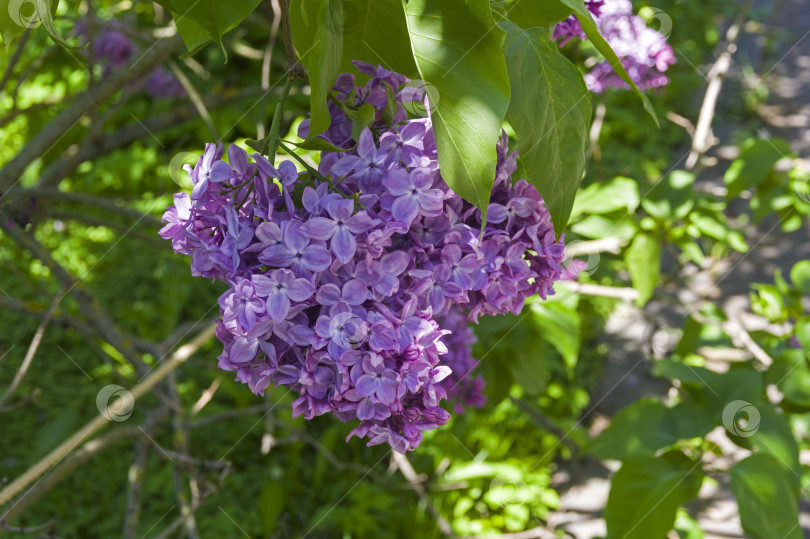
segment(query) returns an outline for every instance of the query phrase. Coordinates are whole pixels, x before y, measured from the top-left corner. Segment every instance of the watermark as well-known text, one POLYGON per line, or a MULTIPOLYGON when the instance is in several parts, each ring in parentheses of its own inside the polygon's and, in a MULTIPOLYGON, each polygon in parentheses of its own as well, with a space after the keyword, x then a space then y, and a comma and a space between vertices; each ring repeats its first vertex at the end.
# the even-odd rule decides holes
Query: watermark
POLYGON ((109 421, 122 422, 127 420, 133 414, 135 399, 131 392, 122 386, 111 384, 102 388, 99 392, 96 398, 96 403, 99 413, 109 421))
POLYGON ((669 325, 656 322, 651 322, 646 326, 642 335, 642 339, 645 349, 651 358, 658 359, 663 359, 669 357, 677 347, 681 340, 682 336, 682 330, 669 325))
POLYGON ((169 174, 173 182, 183 189, 193 189, 193 184, 188 173, 184 168, 185 164, 193 167, 199 160, 199 155, 192 152, 187 152, 183 151, 175 154, 170 160, 168 166, 169 174))
POLYGON ((329 334, 333 336, 338 345, 346 349, 358 349, 366 339, 368 332, 368 324, 353 313, 349 312, 337 313, 330 321, 329 328, 329 334))
POLYGON ((10 0, 8 4, 8 14, 12 22, 21 27, 26 28, 34 28, 40 25, 45 17, 50 16, 49 12, 48 3, 44 0, 10 0))
POLYGON ((426 117, 435 112, 440 100, 440 96, 437 88, 433 85, 424 81, 412 81, 405 85, 400 91, 399 96, 402 101, 401 104, 408 114, 413 116, 426 117))
POLYGON ((722 419, 723 425, 730 434, 739 437, 752 437, 756 432, 760 424, 761 416, 759 411, 755 406, 748 402, 740 400, 736 400, 729 403, 724 409, 722 415, 722 419))
POLYGON ((511 505, 520 505, 527 502, 529 495, 529 489, 525 482, 511 474, 499 474, 491 481, 487 495, 489 501, 499 506, 504 507, 511 505))
POLYGON ((672 32, 673 27, 672 18, 662 9, 655 7, 645 7, 639 10, 638 14, 644 21, 647 25, 653 28, 668 39, 672 32))
POLYGON ((810 171, 802 169, 793 171, 794 178, 792 180, 792 188, 796 196, 805 203, 810 203, 810 171))
POLYGON ((585 273, 592 276, 598 269, 600 262, 600 254, 597 252, 582 253, 582 255, 578 255, 578 250, 575 245, 585 243, 580 240, 575 240, 565 246, 567 258, 562 264, 565 269, 578 273, 585 273), (587 255, 587 259, 579 258, 575 258, 578 256, 584 256, 587 255), (571 253, 569 256, 569 250, 571 253))

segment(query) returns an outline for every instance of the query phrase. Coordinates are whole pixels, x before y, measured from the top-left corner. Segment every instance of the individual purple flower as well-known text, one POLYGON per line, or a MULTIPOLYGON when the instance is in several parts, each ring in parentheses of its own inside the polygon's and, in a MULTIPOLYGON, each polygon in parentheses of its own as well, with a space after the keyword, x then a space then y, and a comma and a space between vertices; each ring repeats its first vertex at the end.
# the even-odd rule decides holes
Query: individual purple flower
POLYGON ((366 339, 368 331, 368 323, 353 312, 350 306, 344 302, 338 302, 329 308, 328 314, 323 314, 316 320, 315 331, 318 336, 328 340, 328 351, 333 358, 340 358, 344 351, 358 347, 366 339))
POLYGON ((436 314, 442 313, 448 304, 448 300, 456 300, 463 296, 464 291, 460 286, 451 280, 451 268, 446 264, 438 264, 436 268, 418 281, 413 288, 414 293, 423 298, 424 303, 432 308, 432 312, 436 314))
POLYGON ((316 293, 315 298, 318 303, 326 306, 330 306, 342 301, 349 305, 354 306, 361 305, 365 302, 368 293, 368 289, 365 283, 358 279, 353 279, 345 283, 342 289, 334 284, 326 284, 320 287, 316 293))
POLYGON ((302 220, 285 221, 281 236, 281 242, 270 245, 262 251, 258 257, 259 261, 271 267, 290 268, 297 277, 305 277, 314 272, 320 272, 326 270, 331 262, 331 256, 325 247, 317 242, 312 242, 301 230, 302 220))
POLYGON ((185 237, 184 232, 191 214, 191 201, 186 193, 178 193, 173 195, 174 205, 169 207, 163 216, 163 221, 168 223, 159 231, 159 235, 163 238, 172 240, 175 253, 190 254, 188 247, 185 243, 184 239, 185 237))
POLYGON ((391 206, 391 212, 395 220, 405 223, 410 226, 414 219, 421 215, 426 217, 437 216, 441 213, 444 194, 441 190, 432 188, 434 181, 434 175, 431 171, 421 168, 416 168, 409 173, 403 170, 392 170, 383 180, 383 184, 389 194, 395 197, 391 206))
POLYGON ((228 180, 233 176, 233 172, 226 162, 221 161, 222 151, 222 146, 208 143, 204 153, 197 165, 195 166, 191 175, 194 185, 191 195, 192 200, 201 198, 208 188, 209 182, 217 183, 221 183, 228 180))
POLYGON ((354 201, 346 199, 330 201, 325 207, 330 217, 313 217, 302 226, 301 231, 307 236, 312 239, 324 241, 331 240, 331 249, 339 261, 344 264, 353 258, 356 251, 356 244, 355 235, 365 232, 373 226, 373 221, 364 210, 353 215, 354 201))
POLYGON ((422 154, 424 149, 422 140, 425 135, 426 127, 424 123, 414 121, 407 123, 405 127, 400 131, 390 131, 383 134, 380 138, 380 148, 387 153, 386 164, 389 166, 400 162, 405 166, 415 166, 422 154))
POLYGON ((270 271, 269 276, 263 275, 252 275, 251 280, 258 297, 266 297, 266 311, 274 322, 279 322, 285 319, 290 311, 291 301, 301 302, 307 300, 314 294, 315 290, 311 282, 303 278, 296 278, 292 272, 286 269, 279 269, 270 271))
POLYGON ((366 397, 369 396, 375 396, 382 403, 388 405, 393 403, 397 393, 398 377, 395 371, 386 367, 385 363, 381 360, 375 364, 370 358, 373 356, 366 356, 362 362, 362 370, 363 374, 359 376, 356 382, 356 390, 358 395, 366 397))
POLYGON ((380 181, 383 175, 386 152, 382 150, 378 150, 375 144, 370 130, 366 127, 360 135, 357 146, 357 155, 348 155, 340 159, 331 169, 330 174, 341 177, 347 175, 352 179, 357 180, 363 192, 374 193, 380 193, 380 181))

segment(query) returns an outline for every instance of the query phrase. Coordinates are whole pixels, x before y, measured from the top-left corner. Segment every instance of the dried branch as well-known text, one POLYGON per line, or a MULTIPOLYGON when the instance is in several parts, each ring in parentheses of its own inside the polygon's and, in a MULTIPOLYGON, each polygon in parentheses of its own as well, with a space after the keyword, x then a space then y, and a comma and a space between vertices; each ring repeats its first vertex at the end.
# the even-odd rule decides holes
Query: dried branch
POLYGON ((629 302, 637 300, 639 296, 639 292, 635 289, 627 287, 627 288, 599 285, 587 283, 581 283, 574 281, 560 281, 561 285, 573 291, 581 294, 618 299, 629 302))
POLYGON ((4 405, 16 389, 28 370, 38 349, 45 331, 52 318, 53 313, 56 308, 63 297, 63 289, 60 288, 36 331, 20 367, 17 371, 11 383, 1 398, 0 396, 0 413, 5 412, 4 405))
POLYGON ((440 531, 444 536, 453 538, 456 537, 449 523, 439 512, 433 503, 424 486, 406 456, 395 451, 392 451, 392 460, 408 482, 410 486, 417 494, 428 510, 436 521, 440 531))
POLYGON ((183 42, 179 35, 159 40, 149 51, 133 63, 120 70, 104 85, 95 90, 89 89, 81 94, 71 106, 67 107, 36 135, 30 139, 22 150, 0 170, 0 190, 4 195, 17 184, 25 171, 31 163, 51 149, 60 139, 88 113, 98 107, 100 103, 112 96, 129 82, 145 76, 179 49, 183 42))
POLYGON ((289 13, 289 8, 290 0, 280 0, 280 4, 282 21, 284 46, 288 62, 287 70, 292 76, 306 79, 308 76, 306 69, 298 60, 292 40, 289 13))
POLYGON ((128 485, 127 496, 124 519, 124 526, 122 535, 123 539, 134 539, 139 536, 137 534, 137 529, 140 518, 143 482, 145 474, 146 461, 149 454, 149 442, 140 438, 135 445, 135 457, 128 471, 128 485))
POLYGON ((723 83, 723 79, 730 69, 732 56, 737 50, 736 42, 740 29, 754 0, 748 0, 741 9, 735 21, 728 29, 726 33, 726 45, 724 50, 718 57, 707 76, 708 84, 692 139, 692 147, 685 164, 686 170, 692 170, 697 165, 699 158, 713 146, 711 126, 714 116, 717 102, 723 83))
POLYGON ((10 79, 14 69, 24 50, 31 33, 31 27, 27 27, 20 38, 13 54, 9 60, 2 78, 0 81, 0 92, 2 92, 10 79))
MULTIPOLYGON (((109 423, 105 416, 99 415, 79 430, 0 491, 0 506, 7 504, 17 495, 70 454, 81 444, 109 423)), ((151 372, 131 390, 132 397, 135 401, 149 391, 159 382, 184 362, 214 335, 214 327, 210 326, 198 334, 188 343, 177 349, 167 361, 161 362, 157 368, 151 372)), ((13 510, 14 504, 7 512, 13 510)))

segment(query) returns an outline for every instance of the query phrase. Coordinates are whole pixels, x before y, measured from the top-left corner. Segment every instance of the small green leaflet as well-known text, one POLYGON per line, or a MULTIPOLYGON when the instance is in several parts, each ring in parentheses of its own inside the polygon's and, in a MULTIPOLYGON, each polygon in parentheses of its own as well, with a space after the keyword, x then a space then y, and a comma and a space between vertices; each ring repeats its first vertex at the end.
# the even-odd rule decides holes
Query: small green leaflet
POLYGON ((507 32, 503 48, 505 54, 511 90, 511 98, 506 116, 516 133, 519 153, 527 178, 537 189, 549 209, 557 237, 561 234, 570 216, 579 184, 585 167, 585 151, 591 114, 590 97, 582 77, 574 65, 561 54, 548 29, 540 28, 525 30, 507 20, 498 24, 507 32))
POLYGON ((497 157, 496 144, 509 103, 510 93, 506 63, 501 48, 505 34, 494 22, 488 0, 411 0, 406 7, 406 16, 413 53, 421 77, 434 91, 438 98, 431 105, 431 118, 433 123, 440 169, 447 185, 460 196, 480 208, 485 219, 490 195, 494 181, 497 157))
POLYGON ((226 2, 215 0, 156 0, 156 2, 170 11, 180 34, 190 54, 196 52, 209 42, 214 41, 225 51, 222 41, 223 34, 232 29, 253 12, 261 0, 230 0, 226 2))
POLYGON ((638 306, 643 306, 651 297, 660 279, 661 251, 661 243, 651 236, 646 234, 638 234, 625 253, 625 261, 634 287, 639 293, 639 297, 636 301, 638 306))

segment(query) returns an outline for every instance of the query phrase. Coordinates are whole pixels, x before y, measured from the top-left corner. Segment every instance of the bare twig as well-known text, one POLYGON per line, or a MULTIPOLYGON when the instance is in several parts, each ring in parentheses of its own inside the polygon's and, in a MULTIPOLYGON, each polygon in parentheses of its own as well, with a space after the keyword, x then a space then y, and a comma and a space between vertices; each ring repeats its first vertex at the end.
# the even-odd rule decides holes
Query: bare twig
POLYGON ((628 243, 627 240, 616 238, 602 238, 597 240, 579 241, 566 246, 565 251, 566 255, 571 258, 579 256, 604 252, 608 252, 614 254, 618 254, 624 246, 628 243))
MULTIPOLYGON (((107 425, 109 421, 103 416, 99 415, 79 430, 0 491, 0 506, 3 506, 76 449, 83 442, 107 425)), ((190 342, 176 350, 168 360, 162 363, 131 390, 132 397, 135 401, 149 391, 175 369, 183 363, 206 342, 214 335, 214 327, 210 326, 194 337, 190 342)), ((12 510, 14 505, 7 512, 12 510)))
POLYGON ((186 75, 173 60, 168 65, 188 95, 197 112, 203 120, 215 139, 219 140, 220 136, 209 112, 202 98, 186 75))
POLYGON ((558 539, 557 535, 543 527, 538 527, 518 532, 507 533, 490 536, 483 535, 471 536, 466 536, 462 539, 534 539, 558 539))
POLYGON ((0 412, 4 412, 4 405, 21 382, 31 364, 40 344, 45 331, 52 318, 53 313, 63 296, 63 289, 60 288, 35 333, 21 365, 15 375, 6 391, 0 399, 0 412))
POLYGON ((132 341, 120 333, 115 324, 101 307, 98 301, 94 298, 79 284, 79 280, 70 275, 53 257, 50 252, 35 239, 32 234, 23 230, 0 213, 0 228, 21 246, 29 251, 49 268, 52 273, 61 283, 65 291, 59 295, 70 293, 77 301, 102 337, 123 354, 126 359, 135 367, 143 366, 140 356, 135 353, 132 341))
POLYGON ((290 0, 280 0, 280 4, 282 20, 283 33, 285 50, 288 61, 287 70, 293 77, 308 78, 306 69, 297 58, 292 40, 289 13, 289 8, 290 0))
POLYGON ((52 148, 79 120, 105 100, 120 90, 130 81, 138 79, 152 71, 156 66, 163 62, 184 43, 178 34, 170 38, 160 40, 143 56, 135 62, 133 66, 128 66, 116 72, 116 76, 111 78, 109 82, 95 90, 89 89, 79 96, 71 106, 67 107, 36 135, 30 139, 20 152, 0 170, 0 198, 19 182, 22 175, 31 163, 52 148))
POLYGON ((3 91, 11 77, 15 67, 21 56, 24 50, 31 33, 31 27, 27 27, 18 41, 15 51, 9 60, 2 78, 0 81, 0 92, 4 92, 3 91))
POLYGON ((142 489, 145 472, 146 462, 149 452, 149 442, 140 438, 135 445, 135 456, 128 472, 128 485, 127 498, 124 519, 124 526, 122 535, 123 539, 135 539, 137 536, 137 529, 140 518, 140 514, 142 495, 142 489))
POLYGON ((618 299, 629 302, 632 302, 638 299, 639 293, 636 289, 606 286, 587 283, 581 283, 574 281, 560 281, 560 284, 575 292, 586 295, 597 296, 618 299))
MULTIPOLYGON (((138 427, 126 426, 121 426, 102 436, 87 442, 80 448, 67 456, 61 464, 29 488, 0 518, 0 522, 8 523, 12 522, 30 506, 100 451, 118 442, 131 437, 137 436, 141 431, 138 427)), ((152 414, 143 424, 143 429, 152 429, 164 419, 167 409, 164 407, 152 414)))
POLYGON ((685 167, 688 171, 694 169, 700 157, 713 146, 711 127, 717 102, 723 83, 723 79, 728 72, 731 65, 732 56, 737 50, 736 42, 741 27, 754 0, 748 0, 741 9, 735 21, 728 29, 726 33, 726 45, 724 50, 719 56, 707 76, 708 84, 692 140, 692 148, 686 160, 685 167))
POLYGON ((392 451, 392 460, 408 482, 410 486, 417 494, 428 510, 436 521, 440 531, 444 536, 453 538, 456 537, 449 523, 439 512, 433 503, 424 486, 406 456, 395 451, 392 451))

